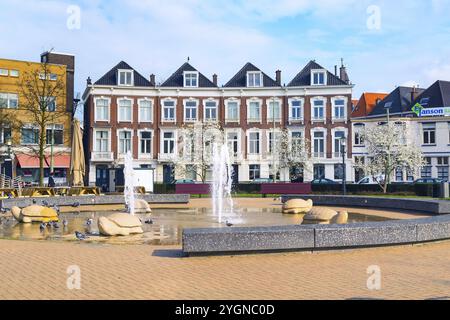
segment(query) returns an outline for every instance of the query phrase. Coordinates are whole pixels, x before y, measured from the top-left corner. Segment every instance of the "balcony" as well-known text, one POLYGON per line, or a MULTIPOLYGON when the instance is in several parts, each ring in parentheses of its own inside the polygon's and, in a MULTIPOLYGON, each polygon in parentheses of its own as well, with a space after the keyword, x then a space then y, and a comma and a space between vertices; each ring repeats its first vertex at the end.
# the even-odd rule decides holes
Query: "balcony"
POLYGON ((303 124, 304 122, 304 121, 303 117, 295 118, 290 117, 288 121, 290 125, 291 124, 303 124))
POLYGON ((239 124, 240 122, 241 121, 237 118, 226 118, 225 121, 225 123, 234 123, 239 124))
POLYGON ((174 162, 176 158, 176 154, 174 153, 170 154, 166 153, 159 153, 158 156, 158 161, 163 162, 174 162))
POLYGON ((317 159, 324 158, 326 157, 326 153, 324 152, 313 152, 312 155, 312 157, 317 159))
POLYGON ((100 162, 110 162, 114 161, 114 159, 113 152, 108 151, 106 152, 99 152, 95 151, 91 153, 91 161, 100 162))

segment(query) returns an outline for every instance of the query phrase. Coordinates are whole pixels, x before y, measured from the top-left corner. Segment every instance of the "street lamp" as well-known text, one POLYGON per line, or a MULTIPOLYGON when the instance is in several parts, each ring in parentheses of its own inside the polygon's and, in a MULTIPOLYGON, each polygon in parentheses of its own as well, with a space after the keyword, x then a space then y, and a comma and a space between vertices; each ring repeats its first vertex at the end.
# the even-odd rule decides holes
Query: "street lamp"
POLYGON ((346 148, 345 150, 346 144, 346 138, 344 137, 342 137, 340 141, 342 158, 342 189, 344 197, 346 194, 346 171, 345 160, 346 148))
POLYGON ((272 160, 273 178, 273 183, 276 183, 276 178, 277 172, 275 166, 275 132, 276 128, 275 121, 275 97, 272 97, 272 116, 273 124, 272 143, 272 160))

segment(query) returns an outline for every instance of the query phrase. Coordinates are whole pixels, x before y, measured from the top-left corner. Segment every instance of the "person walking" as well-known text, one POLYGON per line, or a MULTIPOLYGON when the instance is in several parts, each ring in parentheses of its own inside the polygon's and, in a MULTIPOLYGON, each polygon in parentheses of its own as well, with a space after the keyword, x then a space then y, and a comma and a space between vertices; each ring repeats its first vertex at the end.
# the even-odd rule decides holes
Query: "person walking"
POLYGON ((50 173, 48 181, 48 187, 53 188, 55 187, 55 182, 53 177, 53 173, 54 172, 50 173))

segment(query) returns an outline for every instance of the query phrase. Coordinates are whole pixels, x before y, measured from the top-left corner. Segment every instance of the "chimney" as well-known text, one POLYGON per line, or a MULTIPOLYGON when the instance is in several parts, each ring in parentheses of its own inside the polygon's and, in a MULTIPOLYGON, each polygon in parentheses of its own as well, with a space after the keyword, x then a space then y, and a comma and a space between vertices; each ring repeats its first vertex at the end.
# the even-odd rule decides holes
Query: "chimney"
POLYGON ((218 78, 217 74, 213 74, 213 82, 216 87, 218 84, 218 78))
POLYGON ((281 85, 281 70, 277 70, 276 73, 276 82, 280 87, 281 85))
POLYGON ((347 73, 346 68, 344 65, 343 59, 341 59, 340 75, 340 79, 343 81, 347 84, 349 84, 350 83, 349 78, 347 73))
POLYGON ((155 77, 154 73, 153 75, 152 73, 150 76, 150 81, 151 85, 156 86, 155 77))
POLYGON ((88 77, 86 81, 87 83, 87 85, 91 85, 92 83, 92 81, 90 77, 88 77))
POLYGON ((413 86, 411 92, 411 102, 415 101, 418 95, 418 91, 416 90, 416 86, 413 86))

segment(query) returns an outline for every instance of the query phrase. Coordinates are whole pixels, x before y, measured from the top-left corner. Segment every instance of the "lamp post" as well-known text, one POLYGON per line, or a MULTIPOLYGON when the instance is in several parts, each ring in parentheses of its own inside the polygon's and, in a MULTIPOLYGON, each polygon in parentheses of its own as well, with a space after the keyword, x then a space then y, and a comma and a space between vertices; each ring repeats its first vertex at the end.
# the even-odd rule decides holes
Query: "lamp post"
POLYGON ((342 162, 342 171, 343 169, 342 176, 342 188, 343 194, 345 197, 346 193, 346 172, 345 159, 346 149, 345 151, 346 143, 346 138, 344 137, 342 137, 340 142, 341 146, 342 162))
POLYGON ((10 177, 11 178, 12 178, 13 172, 13 166, 11 153, 12 141, 10 137, 8 139, 7 137, 6 143, 8 156, 6 160, 5 161, 9 162, 9 172, 6 172, 6 169, 5 171, 5 175, 10 177))
POLYGON ((272 160, 273 178, 273 183, 276 183, 276 174, 277 174, 275 166, 275 128, 276 130, 275 121, 275 97, 272 97, 272 116, 273 124, 272 143, 272 160))

